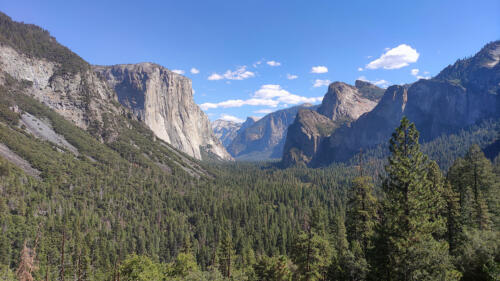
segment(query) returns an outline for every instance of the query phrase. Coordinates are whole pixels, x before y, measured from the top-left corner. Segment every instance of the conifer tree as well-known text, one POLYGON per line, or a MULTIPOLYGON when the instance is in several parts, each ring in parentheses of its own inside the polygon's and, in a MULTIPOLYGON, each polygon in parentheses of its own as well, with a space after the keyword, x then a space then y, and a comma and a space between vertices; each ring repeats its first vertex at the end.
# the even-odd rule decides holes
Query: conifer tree
POLYGON ((21 252, 20 256, 20 260, 16 273, 16 275, 19 281, 30 281, 34 280, 33 275, 32 277, 32 272, 36 270, 37 268, 35 261, 34 253, 32 249, 28 247, 26 241, 24 243, 23 249, 21 252))
POLYGON ((477 228, 481 230, 491 229, 493 225, 498 225, 498 218, 500 206, 499 194, 500 188, 497 177, 493 171, 493 167, 490 161, 484 155, 479 146, 473 144, 463 159, 457 159, 450 169, 448 177, 453 187, 460 195, 461 216, 464 225, 470 228, 477 228))
POLYGON ((371 240, 374 234, 374 230, 377 219, 377 203, 376 199, 373 195, 373 185, 370 177, 358 177, 353 180, 351 195, 348 203, 346 224, 347 226, 347 236, 350 241, 358 241, 356 242, 361 248, 362 252, 365 252, 371 245, 371 240))
POLYGON ((388 247, 386 268, 385 272, 388 276, 380 276, 380 280, 458 280, 460 276, 451 263, 448 253, 448 245, 446 241, 437 240, 434 238, 444 235, 446 222, 439 214, 439 206, 435 206, 435 200, 436 192, 432 190, 432 184, 428 177, 428 171, 429 163, 426 156, 422 153, 418 142, 419 134, 414 125, 404 116, 400 125, 393 134, 390 143, 390 150, 391 154, 385 167, 387 174, 382 186, 386 196, 383 203, 384 223, 382 227, 385 231, 384 238, 388 247))
POLYGON ((221 272, 223 276, 227 278, 231 278, 232 266, 234 262, 234 257, 235 253, 231 235, 228 231, 225 231, 222 239, 219 245, 218 254, 219 271, 221 272))
POLYGON ((295 280, 305 280, 309 281, 326 280, 327 271, 332 261, 333 250, 327 238, 325 233, 320 233, 324 230, 324 225, 321 220, 322 216, 320 211, 317 209, 313 213, 313 219, 311 225, 306 221, 304 228, 296 238, 292 250, 292 260, 298 267, 295 280))

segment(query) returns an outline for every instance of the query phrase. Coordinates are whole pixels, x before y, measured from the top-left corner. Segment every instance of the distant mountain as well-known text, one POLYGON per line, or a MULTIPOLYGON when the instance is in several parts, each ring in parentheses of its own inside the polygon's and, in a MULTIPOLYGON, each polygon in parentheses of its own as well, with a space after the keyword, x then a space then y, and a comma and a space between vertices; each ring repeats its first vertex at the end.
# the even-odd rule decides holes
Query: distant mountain
POLYGON ((311 110, 300 110, 295 121, 288 129, 282 160, 283 166, 290 166, 296 164, 308 164, 315 156, 324 138, 328 137, 333 131, 341 126, 348 126, 362 115, 370 111, 375 107, 383 89, 369 83, 357 80, 354 87, 342 82, 335 82, 329 85, 328 91, 317 111, 311 110))
POLYGON ((279 159, 282 155, 287 129, 293 122, 299 110, 307 108, 314 108, 318 107, 310 104, 301 105, 276 111, 266 115, 251 125, 252 121, 247 120, 242 126, 237 135, 227 149, 230 154, 237 159, 242 160, 249 160, 253 161, 275 159, 279 159))
POLYGON ((140 121, 145 123, 158 137, 180 150, 197 159, 202 159, 202 154, 211 155, 223 160, 230 160, 231 157, 213 133, 208 117, 194 102, 191 80, 154 63, 131 64, 108 66, 93 66, 93 70, 106 81, 109 87, 115 90, 120 103, 132 111, 140 121))
POLYGON ((212 122, 212 128, 215 135, 222 143, 225 148, 229 147, 234 139, 236 138, 239 132, 244 130, 248 127, 252 125, 261 118, 250 116, 242 123, 241 123, 219 119, 212 122))
POLYGON ((312 158, 309 166, 320 166, 329 164, 336 161, 346 161, 361 149, 370 148, 387 141, 402 117, 407 116, 416 126, 420 133, 420 137, 423 142, 432 140, 439 136, 454 133, 465 127, 470 126, 485 119, 500 117, 500 40, 488 44, 474 56, 467 59, 459 60, 454 64, 447 67, 435 77, 428 80, 422 79, 412 84, 401 86, 397 85, 389 87, 385 92, 383 97, 375 108, 350 124, 340 127, 322 141, 319 148, 312 158))
POLYGON ((227 147, 232 141, 236 136, 239 129, 241 128, 242 124, 237 122, 219 119, 212 122, 212 128, 215 135, 222 142, 223 146, 227 147))

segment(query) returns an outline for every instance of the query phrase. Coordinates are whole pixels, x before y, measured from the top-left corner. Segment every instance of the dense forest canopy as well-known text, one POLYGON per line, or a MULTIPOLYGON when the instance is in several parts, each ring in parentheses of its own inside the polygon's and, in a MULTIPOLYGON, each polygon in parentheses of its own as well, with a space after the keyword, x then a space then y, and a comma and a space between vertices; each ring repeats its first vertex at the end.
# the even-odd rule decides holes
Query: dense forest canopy
MULTIPOLYGON (((5 107, 1 114, 0 139, 41 171, 41 181, 31 177, 5 160, 1 159, 0 236, 1 277, 42 280, 222 280, 493 280, 499 275, 498 198, 500 162, 497 157, 493 164, 473 142, 475 133, 463 132, 452 141, 424 144, 428 151, 447 151, 445 143, 459 145, 459 156, 445 173, 421 151, 416 128, 407 120, 403 120, 390 142, 388 160, 377 159, 375 151, 370 159, 367 152, 351 165, 337 164, 321 169, 293 168, 281 170, 270 164, 235 163, 231 164, 203 164, 210 175, 196 179, 181 170, 167 174, 147 164, 146 160, 132 164, 131 159, 139 159, 125 146, 108 146, 95 141, 92 151, 101 151, 96 161, 82 155, 78 157, 51 143, 37 139, 17 127, 16 115, 5 107)), ((60 133, 64 135, 77 131, 83 137, 92 137, 61 118, 60 133)), ((51 111, 23 96, 36 109, 31 112, 47 119, 51 111)), ((16 98, 3 91, 3 100, 12 102, 16 98)), ((494 121, 480 126, 496 126, 494 121)), ((438 157, 437 162, 452 161, 438 157)))
MULTIPOLYGON (((0 161, 0 280, 281 280, 467 280, 500 280, 500 167, 499 144, 500 120, 492 118, 421 144, 418 129, 410 120, 403 118, 390 139, 377 147, 361 152, 345 163, 334 163, 327 167, 314 169, 298 166, 281 170, 276 163, 235 163, 202 162, 189 158, 155 137, 152 131, 126 114, 113 116, 113 141, 105 142, 105 132, 81 129, 45 105, 26 94, 34 82, 15 79, 0 70, 0 161), (22 121, 27 116, 34 122, 49 124, 51 129, 66 140, 76 151, 29 133, 22 121)), ((57 62, 57 75, 90 70, 89 65, 39 27, 12 22, 7 15, 0 13, 0 43, 11 47, 28 56, 57 62)))

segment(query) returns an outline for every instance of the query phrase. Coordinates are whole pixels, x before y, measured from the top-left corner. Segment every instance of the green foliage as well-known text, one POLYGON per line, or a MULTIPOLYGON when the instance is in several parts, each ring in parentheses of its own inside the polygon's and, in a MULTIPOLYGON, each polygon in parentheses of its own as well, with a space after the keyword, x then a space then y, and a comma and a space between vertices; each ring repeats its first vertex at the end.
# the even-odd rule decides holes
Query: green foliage
POLYGON ((486 158, 481 150, 477 145, 473 145, 463 159, 458 159, 451 168, 449 174, 450 181, 456 192, 460 194, 461 215, 465 226, 482 229, 490 229, 492 225, 492 215, 489 210, 494 212, 493 217, 495 225, 499 225, 498 211, 500 207, 500 187, 498 184, 498 177, 493 171, 493 167, 490 161, 486 158))
POLYGON ((497 231, 483 231, 476 229, 465 231, 465 242, 460 246, 458 260, 458 266, 464 274, 463 280, 500 280, 500 233, 497 231))
POLYGON ((120 274, 121 280, 128 281, 158 281, 163 280, 164 276, 162 272, 161 265, 153 262, 152 260, 145 256, 132 255, 126 258, 120 267, 120 274))
POLYGON ((0 12, 0 42, 10 46, 19 52, 27 55, 33 57, 45 59, 49 61, 53 61, 59 64, 58 74, 69 73, 70 74, 84 70, 89 70, 90 66, 81 58, 66 47, 59 44, 54 37, 50 36, 49 32, 35 25, 16 22, 5 14, 0 12))
POLYGON ((347 221, 347 235, 350 241, 356 241, 364 254, 368 249, 372 247, 371 243, 378 218, 377 211, 377 201, 373 193, 373 184, 371 178, 367 177, 358 177, 353 180, 352 185, 351 195, 348 202, 347 221))
POLYGON ((256 280, 261 281, 291 281, 292 279, 291 263, 286 256, 272 257, 265 256, 261 256, 258 261, 254 266, 256 280))
MULTIPOLYGON (((386 232, 390 214, 394 214, 384 198, 402 198, 384 193, 366 177, 357 177, 356 167, 340 164, 321 169, 296 168, 281 170, 267 164, 235 163, 201 163, 174 152, 138 122, 118 121, 119 134, 112 142, 102 143, 89 133, 78 128, 45 106, 22 94, 22 88, 0 88, 0 101, 4 106, 18 105, 20 109, 49 122, 55 131, 78 149, 78 156, 52 143, 35 138, 20 127, 8 107, 3 108, 6 114, 0 114, 0 141, 42 173, 40 179, 31 178, 18 168, 0 157, 0 263, 8 274, 17 268, 24 241, 33 246, 39 228, 41 233, 35 258, 40 269, 33 273, 35 280, 57 280, 63 267, 66 279, 97 280, 112 280, 125 265, 132 278, 158 278, 158 273, 163 280, 228 280, 263 280, 270 277, 279 280, 315 280, 352 280, 383 279, 388 271, 388 258, 405 252, 391 252, 394 246, 410 245, 407 252, 424 258, 414 259, 415 275, 423 279, 437 272, 456 274, 451 268, 445 240, 449 241, 457 268, 464 271, 464 276, 482 267, 489 277, 496 272, 498 262, 490 250, 491 243, 487 242, 481 251, 473 251, 478 243, 470 243, 471 237, 463 232, 459 189, 446 183, 436 166, 428 162, 397 158, 387 175, 396 175, 390 186, 396 191, 396 182, 412 185, 411 217, 422 214, 422 218, 411 219, 415 232, 401 241, 395 240, 386 232), (197 170, 200 177, 193 177, 186 169, 197 170), (59 264, 62 251, 65 255, 64 265, 59 264), (488 259, 481 258, 484 251, 491 253, 488 259), (468 245, 466 258, 459 254, 468 245), (303 218, 310 215, 310 221, 303 226, 303 218), (380 210, 377 202, 384 201, 384 208, 380 210), (405 169, 395 167, 403 162, 405 169), (417 270, 428 267, 431 272, 417 270), (421 239, 412 245, 413 239, 421 239)), ((491 195, 484 199, 489 215, 498 212, 491 195)), ((498 161, 496 171, 489 194, 494 195, 498 180, 498 161)), ((367 163, 366 175, 375 176, 375 170, 367 163)), ((451 170, 447 177, 450 182, 455 183, 454 174, 451 170)), ((486 163, 477 173, 483 175, 486 163)), ((491 231, 496 228, 493 215, 491 231)), ((393 222, 406 221, 392 217, 393 222)), ((394 223, 393 231, 401 231, 394 223)), ((396 200, 396 206, 406 205, 396 200)))
POLYGON ((383 205, 383 213, 384 217, 381 236, 386 240, 385 247, 388 247, 385 269, 386 276, 379 276, 380 280, 458 280, 460 275, 455 271, 448 253, 448 244, 444 241, 434 239, 444 233, 446 221, 439 215, 439 203, 441 195, 439 190, 433 190, 433 185, 428 175, 428 159, 422 154, 418 140, 419 135, 414 125, 403 117, 400 127, 397 128, 390 141, 390 147, 391 155, 388 160, 389 164, 386 167, 387 177, 384 181, 383 188, 386 196, 383 205))
POLYGON ((328 269, 331 263, 333 252, 332 246, 324 235, 318 234, 317 229, 309 228, 309 229, 300 233, 295 240, 292 251, 292 260, 297 266, 296 276, 293 280, 306 280, 310 281, 325 280, 328 269))

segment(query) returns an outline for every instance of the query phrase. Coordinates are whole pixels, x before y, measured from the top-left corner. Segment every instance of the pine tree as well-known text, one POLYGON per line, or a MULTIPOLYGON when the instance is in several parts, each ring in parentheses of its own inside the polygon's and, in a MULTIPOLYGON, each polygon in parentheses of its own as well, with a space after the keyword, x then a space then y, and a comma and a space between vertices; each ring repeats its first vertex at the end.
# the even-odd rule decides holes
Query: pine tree
POLYGON ((228 231, 225 231, 222 239, 219 246, 218 252, 218 256, 219 270, 225 278, 231 278, 232 266, 234 262, 234 257, 235 253, 231 235, 228 231))
POLYGON ((26 241, 24 243, 23 249, 21 252, 20 256, 20 260, 17 271, 16 270, 16 275, 19 281, 33 281, 34 279, 32 276, 32 272, 34 272, 37 268, 35 261, 34 253, 32 249, 28 247, 26 241))
POLYGON ((472 145, 464 158, 457 159, 450 169, 448 177, 455 191, 460 194, 461 217, 464 225, 470 228, 477 228, 483 230, 490 229, 494 226, 498 225, 500 204, 499 196, 500 187, 491 163, 484 155, 478 145, 472 145))
POLYGON ((347 236, 349 241, 357 241, 363 253, 371 246, 371 239, 373 238, 375 225, 377 221, 377 201, 373 194, 373 186, 371 178, 367 177, 358 177, 353 180, 351 195, 352 194, 348 203, 347 214, 347 219, 346 223, 347 227, 347 236))
POLYGON ((300 280, 314 281, 319 280, 325 280, 328 269, 332 261, 333 250, 324 232, 323 233, 324 226, 321 213, 317 208, 313 213, 313 219, 310 225, 306 220, 304 228, 295 239, 292 250, 292 259, 298 268, 296 274, 298 275, 293 279, 300 280))
POLYGON ((458 280, 460 274, 453 268, 448 253, 448 245, 445 241, 437 240, 433 237, 442 236, 445 231, 445 221, 439 214, 439 206, 435 206, 436 191, 432 189, 432 183, 429 179, 428 174, 429 163, 426 156, 422 154, 418 141, 419 134, 414 125, 405 116, 390 140, 390 150, 391 154, 385 167, 387 174, 382 186, 386 196, 383 203, 384 223, 382 227, 385 233, 381 236, 387 239, 388 253, 385 269, 387 276, 380 276, 380 280, 458 280))

